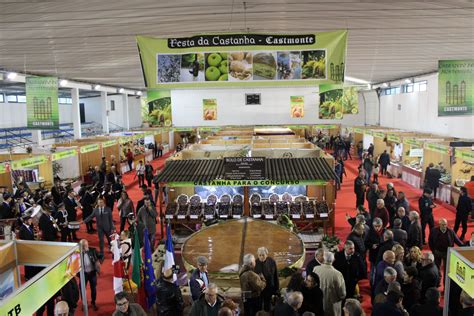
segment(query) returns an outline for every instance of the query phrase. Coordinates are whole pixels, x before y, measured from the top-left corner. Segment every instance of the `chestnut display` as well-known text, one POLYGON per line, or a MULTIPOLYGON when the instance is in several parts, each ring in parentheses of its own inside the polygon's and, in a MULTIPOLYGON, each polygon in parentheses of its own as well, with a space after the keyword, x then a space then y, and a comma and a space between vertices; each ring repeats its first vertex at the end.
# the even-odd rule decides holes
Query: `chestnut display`
POLYGON ((329 209, 328 205, 326 201, 316 201, 316 209, 318 214, 327 214, 329 213, 329 209))
POLYGON ((289 204, 288 202, 280 201, 276 203, 276 215, 279 216, 284 214, 287 215, 289 211, 289 204))
POLYGON ((165 214, 165 218, 167 218, 172 219, 176 213, 178 206, 178 204, 174 202, 170 202, 166 207, 165 214))
POLYGON ((239 217, 243 215, 243 202, 244 200, 242 195, 236 195, 233 197, 232 208, 232 216, 235 217, 239 217))
POLYGON ((218 212, 219 218, 228 218, 230 214, 231 206, 231 199, 230 195, 226 194, 225 194, 221 196, 220 201, 218 204, 218 212))
POLYGON ((266 219, 267 218, 271 216, 272 216, 272 219, 275 213, 275 204, 273 203, 268 202, 264 202, 263 204, 262 202, 263 208, 263 213, 266 219))
POLYGON ((256 217, 262 216, 262 210, 261 197, 258 193, 254 193, 249 197, 251 215, 255 218, 256 217))
POLYGON ((213 194, 212 194, 207 197, 206 205, 205 203, 204 208, 203 214, 205 219, 215 218, 214 217, 216 213, 217 196, 213 194))
POLYGON ((188 200, 188 196, 184 194, 182 194, 178 196, 177 200, 178 208, 177 213, 176 215, 178 219, 183 219, 187 216, 189 207, 188 200))
POLYGON ((290 205, 290 215, 301 215, 302 211, 302 203, 300 202, 292 202, 290 205))
POLYGON ((315 206, 313 201, 306 201, 302 202, 302 209, 305 216, 305 217, 310 218, 314 218, 315 212, 315 206))
POLYGON ((202 211, 202 205, 200 196, 196 195, 193 195, 190 199, 189 215, 191 219, 196 219, 201 215, 202 211))

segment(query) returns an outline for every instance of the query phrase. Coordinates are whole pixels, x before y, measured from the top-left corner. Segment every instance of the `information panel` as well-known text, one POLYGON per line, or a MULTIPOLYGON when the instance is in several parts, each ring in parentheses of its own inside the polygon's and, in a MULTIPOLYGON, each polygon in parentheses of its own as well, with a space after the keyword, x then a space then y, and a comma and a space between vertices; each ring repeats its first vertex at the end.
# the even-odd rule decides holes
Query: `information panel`
POLYGON ((226 157, 224 161, 225 180, 265 180, 265 157, 226 157))

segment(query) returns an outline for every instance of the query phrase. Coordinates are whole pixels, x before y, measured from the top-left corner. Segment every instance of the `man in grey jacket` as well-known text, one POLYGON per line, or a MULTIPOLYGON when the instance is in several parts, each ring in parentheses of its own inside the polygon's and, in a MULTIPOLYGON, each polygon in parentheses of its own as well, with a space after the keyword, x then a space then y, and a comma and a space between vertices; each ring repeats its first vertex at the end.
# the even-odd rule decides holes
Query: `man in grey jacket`
POLYGON ((147 228, 148 230, 148 235, 153 252, 154 247, 156 230, 157 218, 158 214, 154 206, 149 198, 145 196, 144 201, 144 205, 139 209, 137 214, 138 226, 140 236, 143 236, 144 229, 147 228))
POLYGON ((96 225, 99 239, 100 254, 101 260, 104 255, 104 236, 107 238, 108 244, 110 248, 111 242, 111 234, 115 228, 113 224, 111 209, 105 205, 105 201, 101 198, 98 202, 98 207, 94 209, 91 215, 84 220, 84 223, 88 223, 95 217, 96 221, 96 225))

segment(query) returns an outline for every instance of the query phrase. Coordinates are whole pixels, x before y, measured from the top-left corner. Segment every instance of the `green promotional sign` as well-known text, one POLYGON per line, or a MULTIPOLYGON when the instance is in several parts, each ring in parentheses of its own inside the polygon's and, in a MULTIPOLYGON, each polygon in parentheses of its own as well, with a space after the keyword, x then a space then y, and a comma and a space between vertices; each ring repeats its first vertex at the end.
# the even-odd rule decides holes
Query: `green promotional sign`
POLYGON ((39 155, 41 156, 37 156, 14 161, 11 162, 11 166, 12 170, 21 170, 25 168, 30 168, 44 163, 48 161, 48 157, 45 155, 39 155))
POLYGON ((359 110, 358 97, 358 91, 356 87, 347 87, 343 89, 343 95, 341 99, 341 101, 343 109, 343 113, 346 114, 358 114, 359 110))
POLYGON ((364 129, 362 128, 360 128, 354 127, 353 130, 355 133, 358 133, 363 134, 364 133, 364 129))
POLYGON ((69 149, 71 150, 67 150, 59 152, 53 153, 51 156, 51 160, 54 161, 67 158, 70 157, 76 156, 77 154, 77 150, 75 149, 69 149))
POLYGON ((25 83, 26 87, 27 119, 27 127, 30 129, 38 129, 42 130, 49 129, 59 129, 58 89, 58 79, 55 77, 43 77, 27 76, 25 83))
POLYGON ((290 96, 290 117, 293 118, 303 118, 304 116, 304 96, 290 96))
POLYGON ((446 145, 433 143, 425 143, 424 146, 424 148, 432 151, 440 153, 449 155, 450 149, 450 147, 446 145))
POLYGON ((9 171, 7 167, 6 163, 1 163, 0 166, 0 174, 3 174, 9 171))
POLYGON ((374 136, 374 132, 371 130, 364 130, 364 134, 367 135, 374 136))
POLYGON ((474 60, 440 60, 438 66, 438 70, 439 74, 438 79, 438 116, 474 115, 474 60))
POLYGON ((82 153, 82 154, 98 150, 100 149, 100 145, 98 144, 91 144, 87 145, 80 147, 80 153, 82 153))
POLYGON ((373 136, 379 138, 385 138, 385 133, 381 132, 373 132, 373 136))
POLYGON ((125 136, 127 137, 121 137, 119 138, 119 142, 120 144, 124 144, 133 140, 133 138, 131 137, 125 136))
POLYGON ((277 186, 300 185, 325 185, 328 183, 326 181, 318 180, 310 181, 312 180, 298 180, 292 181, 280 180, 282 181, 274 180, 210 180, 212 181, 192 182, 171 182, 166 185, 169 187, 182 187, 205 186, 277 186))
POLYGON ((474 269, 466 262, 470 262, 465 259, 455 252, 451 251, 449 262, 449 271, 448 276, 455 282, 468 294, 472 297, 474 297, 474 269))
POLYGON ((313 126, 318 129, 333 129, 337 128, 337 125, 333 124, 320 124, 313 126))
POLYGON ((404 137, 403 139, 403 143, 409 145, 418 147, 422 147, 422 142, 413 137, 404 137))
POLYGON ((455 157, 459 158, 465 161, 472 162, 474 162, 474 152, 472 151, 464 151, 456 150, 455 153, 455 157))
POLYGON ((392 142, 401 143, 402 141, 401 137, 391 134, 388 134, 387 136, 387 140, 392 142))
POLYGON ((117 144, 117 140, 110 140, 112 141, 107 141, 102 143, 102 147, 105 148, 110 147, 117 144))
POLYGON ((203 120, 217 120, 217 99, 204 99, 202 100, 203 108, 203 120))
POLYGON ((320 101, 319 110, 319 119, 343 119, 343 106, 342 102, 343 92, 342 84, 321 84, 319 87, 319 97, 320 101))
POLYGON ((141 36, 137 36, 137 40, 146 84, 149 89, 159 89, 203 87, 222 87, 237 86, 241 87, 262 86, 285 86, 294 85, 305 86, 316 85, 320 83, 344 82, 345 56, 347 41, 347 30, 340 30, 332 32, 289 35, 257 34, 222 34, 200 35, 184 38, 173 38, 163 39, 141 36))
POLYGON ((146 107, 142 112, 144 115, 144 120, 148 122, 151 126, 164 127, 172 127, 172 115, 171 94, 171 90, 148 90, 147 95, 147 100, 144 106, 146 107))

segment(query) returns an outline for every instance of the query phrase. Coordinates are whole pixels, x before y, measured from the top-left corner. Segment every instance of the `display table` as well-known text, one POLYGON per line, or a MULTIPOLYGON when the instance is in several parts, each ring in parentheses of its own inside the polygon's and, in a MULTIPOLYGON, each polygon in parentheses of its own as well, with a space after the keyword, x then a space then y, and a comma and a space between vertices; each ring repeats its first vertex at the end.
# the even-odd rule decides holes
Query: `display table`
POLYGON ((405 165, 402 165, 402 180, 407 183, 415 187, 416 188, 421 188, 421 185, 422 171, 413 168, 405 165))
POLYGON ((392 162, 390 163, 392 164, 388 165, 387 170, 388 174, 393 178, 400 178, 402 175, 402 165, 401 165, 397 162, 392 162))
POLYGON ((437 190, 437 198, 442 201, 446 203, 451 203, 451 185, 449 184, 445 184, 440 182, 440 185, 438 189, 437 190))

